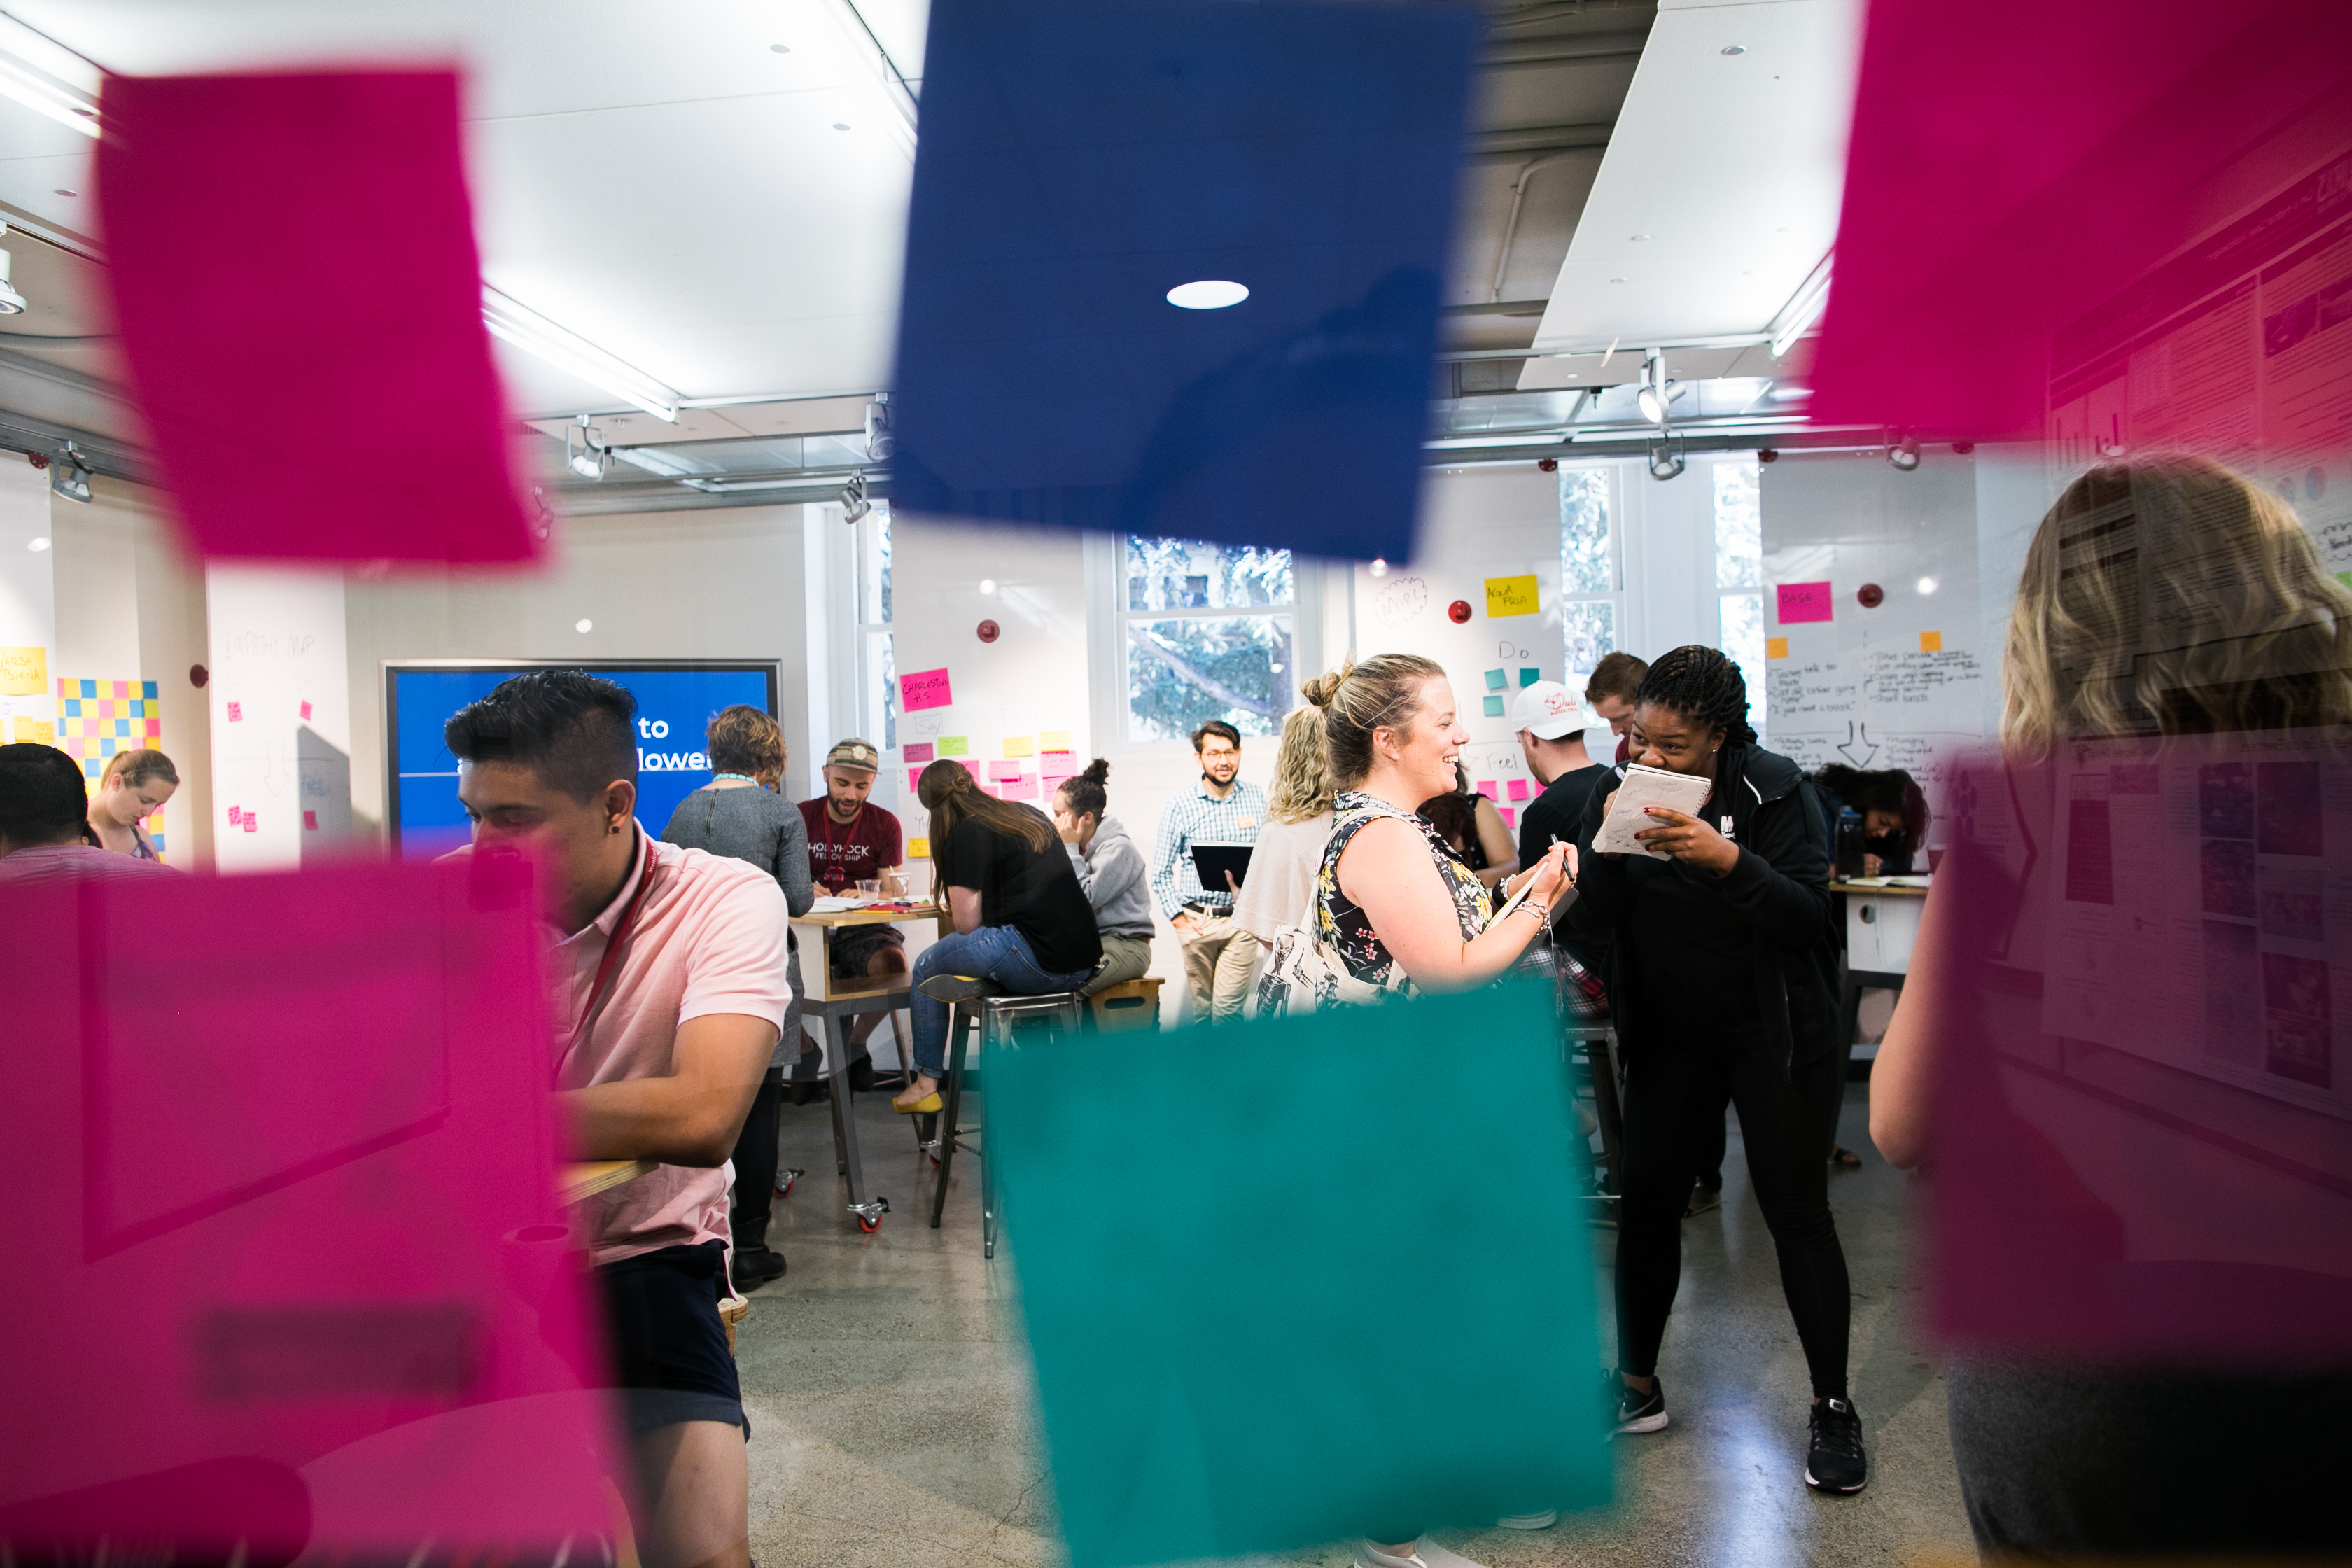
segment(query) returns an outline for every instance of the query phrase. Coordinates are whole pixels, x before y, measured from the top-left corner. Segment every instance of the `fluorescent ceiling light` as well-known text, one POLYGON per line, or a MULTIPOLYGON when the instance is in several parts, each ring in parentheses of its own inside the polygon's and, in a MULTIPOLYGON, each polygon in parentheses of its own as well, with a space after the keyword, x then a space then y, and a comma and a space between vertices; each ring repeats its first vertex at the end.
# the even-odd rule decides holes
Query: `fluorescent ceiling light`
POLYGON ((0 14, 0 93, 50 119, 94 139, 100 135, 98 100, 100 74, 95 66, 15 19, 0 14))
POLYGON ((824 7, 834 22, 843 41, 856 60, 859 73, 877 96, 885 110, 885 126, 909 155, 915 151, 919 106, 908 82, 852 0, 824 0, 824 7))
POLYGON ((673 424, 677 419, 684 395, 485 284, 482 294, 484 324, 496 336, 615 395, 634 406, 673 424))
POLYGON ((1224 309, 1237 304, 1248 299, 1250 291, 1245 285, 1231 280, 1205 279, 1184 283, 1170 289, 1166 296, 1168 302, 1180 308, 1199 310, 1224 309))
POLYGON ((1769 326, 1770 352, 1775 359, 1784 356, 1791 345, 1820 319, 1825 308, 1831 278, 1832 257, 1825 256, 1769 326))

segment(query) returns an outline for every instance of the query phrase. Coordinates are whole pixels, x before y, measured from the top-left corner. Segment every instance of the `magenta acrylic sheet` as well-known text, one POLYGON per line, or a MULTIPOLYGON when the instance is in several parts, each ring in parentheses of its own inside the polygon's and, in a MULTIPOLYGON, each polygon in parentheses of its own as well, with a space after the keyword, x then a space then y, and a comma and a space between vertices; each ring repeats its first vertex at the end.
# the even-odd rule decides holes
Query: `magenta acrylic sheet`
POLYGON ((1953 844, 1938 863, 1924 943, 1913 955, 1904 1006, 1930 1054, 1935 1321, 1952 1342, 2002 1350, 2169 1363, 2250 1363, 2270 1370, 2352 1358, 2352 1018, 2345 1016, 2347 954, 2326 892, 2352 882, 2352 841, 2341 803, 2352 799, 2352 763, 2344 738, 2278 732, 2072 744, 2044 765, 1967 758, 1951 773, 1953 844))
POLYGON ((1824 581, 1819 582, 1778 584, 1776 591, 1776 617, 1779 624, 1785 625, 1831 621, 1833 617, 1832 584, 1824 581))
POLYGON ((953 701, 949 668, 944 668, 904 674, 900 678, 902 709, 908 711, 951 706, 953 701))
POLYGON ((516 861, 475 866, 383 864, 229 879, 176 877, 0 890, 0 919, 21 972, 0 1067, 0 1138, 12 1152, 11 1287, 0 1346, 0 1533, 19 1557, 85 1553, 102 1536, 179 1543, 182 1558, 222 1555, 241 1537, 252 1560, 283 1562, 295 1552, 403 1560, 424 1544, 547 1551, 609 1527, 601 1480, 615 1456, 581 1258, 555 1196, 557 1138, 542 983, 527 877, 516 861))
POLYGON ((106 79, 97 176, 114 304, 134 389, 174 503, 195 545, 207 558, 478 563, 530 560, 540 547, 511 464, 515 442, 482 321, 479 270, 463 168, 457 77, 447 71, 315 72, 106 79))
MULTIPOLYGON (((1876 423, 1942 439, 2043 438, 2052 413, 2083 389, 2066 384, 2133 349, 2133 341, 2296 242, 2288 229, 2337 221, 2325 210, 2340 177, 2297 197, 2294 186, 2352 146, 2352 10, 2336 0, 2284 0, 2217 7, 2196 0, 1998 0, 1960 7, 1932 0, 1872 0, 1866 24, 1834 265, 1808 412, 1815 421, 1876 423), (2144 279, 2158 284, 2144 300, 2125 295, 2144 279)), ((2245 392, 2215 384, 2212 357, 2241 327, 2211 321, 2194 347, 2206 426, 2243 442, 2217 404, 2252 402, 2252 364, 2245 392)), ((2135 372, 2130 395, 2181 396, 2135 372)), ((2064 455, 2076 462, 2117 443, 2084 441, 2064 455)))

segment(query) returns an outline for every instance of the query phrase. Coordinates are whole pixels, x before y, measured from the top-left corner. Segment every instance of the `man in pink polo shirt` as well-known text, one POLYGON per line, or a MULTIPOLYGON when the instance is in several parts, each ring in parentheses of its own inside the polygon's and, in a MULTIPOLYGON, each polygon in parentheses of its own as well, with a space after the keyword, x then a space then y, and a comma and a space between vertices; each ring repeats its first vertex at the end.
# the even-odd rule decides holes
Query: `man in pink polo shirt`
POLYGON ((638 1467, 637 1547, 646 1568, 749 1565, 747 1423, 718 1304, 727 1289, 729 1159, 786 1016, 787 905, 773 878, 744 862, 660 842, 635 823, 635 700, 622 686, 576 671, 542 670, 518 676, 452 717, 444 727, 477 847, 512 846, 533 852, 545 869, 542 901, 554 993, 553 1082, 575 1128, 583 1157, 657 1161, 653 1172, 587 1201, 581 1217, 609 1311, 617 1378, 638 1467))

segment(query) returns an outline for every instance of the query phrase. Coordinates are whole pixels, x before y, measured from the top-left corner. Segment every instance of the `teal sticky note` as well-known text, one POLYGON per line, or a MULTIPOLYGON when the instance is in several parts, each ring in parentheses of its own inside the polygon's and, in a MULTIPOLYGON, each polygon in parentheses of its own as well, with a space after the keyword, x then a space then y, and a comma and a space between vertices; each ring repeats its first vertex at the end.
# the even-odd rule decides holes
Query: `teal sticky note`
POLYGON ((1505 689, 1507 685, 1507 671, 1502 668, 1495 668, 1485 671, 1485 679, 1486 687, 1490 689, 1497 690, 1505 689))
POLYGON ((1503 697, 1496 695, 1486 695, 1484 700, 1484 714, 1488 717, 1502 717, 1505 712, 1505 704, 1503 697))
POLYGON ((1518 686, 1524 688, 1535 684, 1541 677, 1539 668, 1521 667, 1518 671, 1518 686))
POLYGON ((1423 1530, 1488 1525, 1503 1514, 1587 1508, 1608 1500, 1612 1459, 1601 1420, 1593 1245, 1574 1186, 1584 1169, 1554 1006, 1544 987, 1522 985, 1186 1033, 1181 1049, 1103 1053, 1090 1038, 1032 1038, 989 1057, 992 1153, 1072 1568, 1108 1568, 1291 1550, 1354 1536, 1402 1541, 1423 1530), (1104 1106, 1141 1104, 1186 1130, 1184 1160, 1138 1159, 1129 1125, 1104 1106), (1415 1084, 1412 1138, 1332 1138, 1331 1129, 1387 1125, 1400 1080, 1415 1084), (1478 1041, 1477 1074, 1427 1074, 1429 1040, 1478 1041))

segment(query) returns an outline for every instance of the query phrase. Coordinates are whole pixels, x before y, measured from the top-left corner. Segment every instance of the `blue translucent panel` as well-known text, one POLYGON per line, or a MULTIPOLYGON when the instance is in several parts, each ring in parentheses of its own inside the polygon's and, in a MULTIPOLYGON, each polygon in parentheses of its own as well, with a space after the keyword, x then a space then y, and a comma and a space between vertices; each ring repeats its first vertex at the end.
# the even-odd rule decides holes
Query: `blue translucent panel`
POLYGON ((1235 5, 1227 0, 939 0, 931 7, 896 377, 895 504, 929 512, 1294 549, 1338 557, 1409 557, 1476 13, 1466 5, 1235 5), (1223 310, 1178 309, 1168 291, 1204 279, 1245 284, 1248 299, 1223 310))
POLYGON ((1602 1418, 1592 1233, 1576 1190, 1590 1163, 1573 1119, 1568 1065, 1548 987, 1519 987, 1170 1035, 1162 1050, 1106 1049, 1095 1037, 1034 1041, 992 1051, 986 1067, 992 1145, 1072 1568, 1108 1568, 1292 1549, 1367 1533, 1392 1542, 1426 1529, 1486 1526, 1505 1514, 1592 1507, 1609 1498, 1611 1456, 1602 1418), (1182 1138, 1157 1152, 1136 1142, 1135 1107, 1182 1138), (1430 1070, 1430 1042, 1476 1057, 1476 1071, 1430 1070), (1410 1129, 1399 1130, 1398 1085, 1412 1085, 1410 1129))

